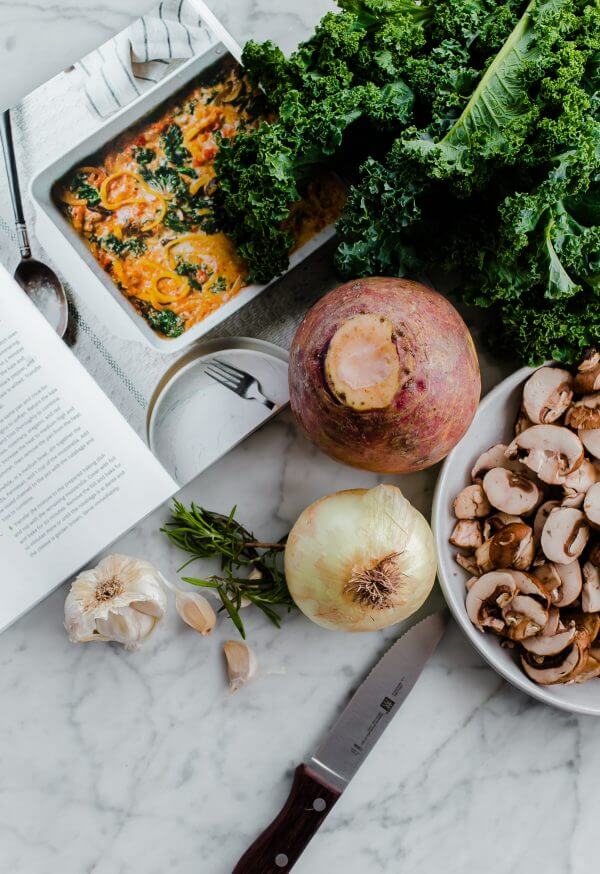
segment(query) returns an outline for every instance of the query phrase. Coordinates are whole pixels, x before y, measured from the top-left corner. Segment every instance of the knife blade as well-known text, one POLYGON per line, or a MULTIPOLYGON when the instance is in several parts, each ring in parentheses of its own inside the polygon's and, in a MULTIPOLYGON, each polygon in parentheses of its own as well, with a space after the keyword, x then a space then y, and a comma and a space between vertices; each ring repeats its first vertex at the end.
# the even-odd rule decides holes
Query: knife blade
POLYGON ((357 690, 312 757, 297 768, 291 792, 281 812, 245 853, 235 867, 233 874, 278 874, 291 869, 409 694, 444 633, 448 618, 447 610, 441 610, 428 616, 400 637, 383 656, 357 690))

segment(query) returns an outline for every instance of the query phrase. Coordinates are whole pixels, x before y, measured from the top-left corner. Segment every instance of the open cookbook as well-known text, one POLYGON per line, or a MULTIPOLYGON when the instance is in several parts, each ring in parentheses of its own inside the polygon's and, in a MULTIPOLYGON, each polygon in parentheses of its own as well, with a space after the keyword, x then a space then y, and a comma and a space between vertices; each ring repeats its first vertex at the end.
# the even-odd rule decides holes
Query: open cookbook
MULTIPOLYGON (((219 143, 259 124, 266 113, 261 93, 250 84, 240 64, 240 48, 205 6, 196 0, 167 2, 37 90, 9 113, 27 228, 34 256, 55 270, 67 292, 70 322, 62 340, 12 277, 19 260, 20 227, 15 228, 8 195, 8 172, 0 172, 0 303, 0 567, 4 581, 0 602, 0 631, 179 489, 189 478, 153 454, 148 423, 156 395, 175 368, 198 348, 198 341, 220 325, 220 335, 255 335, 251 324, 231 321, 241 308, 260 297, 267 286, 254 281, 229 237, 221 229, 214 209, 215 161, 219 143)), ((316 178, 288 224, 295 242, 289 265, 293 267, 330 237, 345 195, 338 177, 316 178)), ((198 422, 190 440, 200 444, 211 423, 198 422)), ((246 433, 268 417, 263 407, 246 433)), ((221 454, 231 446, 215 431, 221 454)), ((267 318, 257 310, 253 318, 264 327, 267 318)))

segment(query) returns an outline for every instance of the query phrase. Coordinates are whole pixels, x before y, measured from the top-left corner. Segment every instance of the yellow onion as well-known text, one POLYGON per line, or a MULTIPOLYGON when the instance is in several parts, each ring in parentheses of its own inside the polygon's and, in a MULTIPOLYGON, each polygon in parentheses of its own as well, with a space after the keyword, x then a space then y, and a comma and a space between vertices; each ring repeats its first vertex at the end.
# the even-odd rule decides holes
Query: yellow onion
POLYGON ((380 485, 369 490, 357 489, 338 492, 311 504, 300 516, 289 534, 285 552, 285 575, 290 592, 297 606, 309 618, 323 627, 343 631, 371 631, 399 622, 414 613, 425 601, 433 586, 437 568, 433 536, 428 523, 394 485, 380 485))

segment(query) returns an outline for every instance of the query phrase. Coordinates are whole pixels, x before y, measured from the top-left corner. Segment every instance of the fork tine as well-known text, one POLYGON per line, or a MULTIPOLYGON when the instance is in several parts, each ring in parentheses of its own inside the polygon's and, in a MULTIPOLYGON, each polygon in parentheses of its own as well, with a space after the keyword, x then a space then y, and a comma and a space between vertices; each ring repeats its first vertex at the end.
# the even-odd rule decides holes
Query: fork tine
POLYGON ((241 379, 237 377, 225 370, 218 366, 217 362, 211 362, 206 369, 210 369, 215 373, 219 374, 222 379, 225 379, 236 384, 241 384, 241 379))
POLYGON ((231 374, 241 379, 249 375, 242 370, 220 359, 212 359, 212 362, 216 365, 220 366, 223 370, 227 371, 231 374))
POLYGON ((218 371, 212 370, 207 367, 204 371, 208 376, 218 383, 231 390, 235 391, 238 385, 233 379, 227 377, 218 371))

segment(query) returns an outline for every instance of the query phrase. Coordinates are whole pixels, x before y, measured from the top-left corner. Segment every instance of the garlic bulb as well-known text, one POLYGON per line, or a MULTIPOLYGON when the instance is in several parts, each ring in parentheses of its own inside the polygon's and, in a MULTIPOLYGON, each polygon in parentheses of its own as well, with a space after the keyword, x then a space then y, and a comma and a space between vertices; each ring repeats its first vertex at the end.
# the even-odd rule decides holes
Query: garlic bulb
POLYGON ((339 492, 313 503, 302 513, 289 534, 285 554, 285 574, 289 590, 296 604, 309 619, 326 628, 347 631, 370 631, 385 627, 408 617, 422 605, 433 587, 437 566, 433 537, 429 524, 394 485, 380 485, 370 490, 358 489, 339 492))
POLYGON ((244 643, 232 640, 224 642, 223 649, 226 660, 230 687, 230 692, 236 692, 253 677, 256 673, 258 665, 255 653, 244 643))
POLYGON ((115 554, 104 557, 96 568, 84 571, 73 582, 65 603, 65 626, 72 642, 115 641, 124 645, 127 650, 136 650, 153 630, 166 611, 167 601, 160 574, 148 561, 115 554))
POLYGON ((216 615, 214 609, 205 597, 199 593, 188 591, 176 590, 175 597, 176 608, 181 618, 192 628, 204 636, 210 634, 216 625, 216 615))

